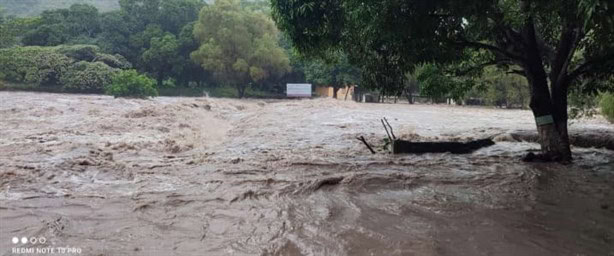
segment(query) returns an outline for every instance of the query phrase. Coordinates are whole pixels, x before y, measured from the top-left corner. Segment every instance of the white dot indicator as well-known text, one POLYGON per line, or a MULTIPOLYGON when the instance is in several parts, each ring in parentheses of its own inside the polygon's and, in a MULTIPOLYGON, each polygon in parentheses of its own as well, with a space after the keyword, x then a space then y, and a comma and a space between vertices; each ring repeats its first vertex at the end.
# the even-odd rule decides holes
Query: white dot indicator
POLYGON ((13 237, 12 239, 12 243, 15 244, 19 243, 19 238, 17 237, 13 237))
POLYGON ((29 241, 30 241, 31 244, 36 244, 38 241, 39 240, 35 237, 31 237, 29 241))
POLYGON ((28 238, 26 237, 22 237, 21 239, 21 243, 24 244, 26 244, 28 242, 28 238))

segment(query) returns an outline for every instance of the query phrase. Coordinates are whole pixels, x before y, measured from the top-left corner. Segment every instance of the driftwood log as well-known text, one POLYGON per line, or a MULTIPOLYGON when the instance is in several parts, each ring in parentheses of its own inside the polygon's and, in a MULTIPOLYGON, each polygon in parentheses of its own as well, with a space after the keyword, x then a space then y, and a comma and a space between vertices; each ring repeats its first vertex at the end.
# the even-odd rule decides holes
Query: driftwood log
MULTIPOLYGON (((483 139, 466 142, 414 142, 401 140, 396 138, 392 127, 386 118, 380 120, 388 138, 386 139, 386 143, 383 147, 391 150, 393 154, 411 154, 434 153, 445 153, 447 152, 455 154, 469 154, 481 148, 494 145, 496 143, 491 139, 483 139), (387 147, 391 145, 391 149, 387 147)), ((361 136, 356 138, 365 145, 372 154, 376 154, 376 152, 363 136, 361 136)))
POLYGON ((469 154, 481 148, 491 146, 496 143, 490 139, 481 139, 479 140, 464 142, 414 142, 399 140, 394 140, 392 144, 392 154, 411 154, 434 153, 445 153, 447 152, 455 154, 469 154))

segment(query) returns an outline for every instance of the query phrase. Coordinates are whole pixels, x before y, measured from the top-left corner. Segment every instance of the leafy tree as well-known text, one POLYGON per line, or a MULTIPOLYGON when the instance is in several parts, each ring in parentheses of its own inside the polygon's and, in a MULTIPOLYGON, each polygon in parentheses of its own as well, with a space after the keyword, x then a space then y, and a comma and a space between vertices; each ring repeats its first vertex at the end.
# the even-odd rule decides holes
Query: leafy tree
POLYGON ((192 52, 198 49, 199 45, 192 35, 194 23, 198 17, 198 12, 205 3, 200 0, 123 0, 119 2, 122 9, 116 12, 103 14, 101 18, 102 32, 98 38, 99 44, 105 51, 125 56, 135 67, 138 71, 151 73, 160 82, 167 77, 172 77, 180 84, 188 84, 191 80, 201 84, 207 77, 206 72, 202 72, 202 68, 197 64, 189 60, 192 52), (174 48, 175 42, 170 42, 175 40, 177 44, 175 56, 168 55, 168 47, 161 48, 163 43, 174 48), (168 58, 164 59, 161 54, 166 52, 168 58), (156 37, 157 46, 152 45, 156 37), (172 41, 168 35, 175 37, 172 41))
POLYGON ((205 5, 203 1, 199 0, 120 0, 121 13, 126 18, 136 31, 144 31, 147 25, 155 24, 159 25, 166 31, 177 35, 185 24, 195 21, 198 17, 199 10, 205 5))
POLYGON ((4 8, 0 5, 0 24, 3 24, 5 21, 5 12, 4 8))
POLYGON ((100 30, 100 16, 97 8, 91 5, 85 4, 75 4, 70 7, 66 17, 66 22, 70 33, 72 37, 79 37, 80 35, 84 35, 91 38, 95 37, 100 30))
POLYGON ((67 27, 62 24, 54 24, 50 25, 43 25, 34 30, 27 32, 22 40, 22 44, 30 46, 54 46, 62 44, 66 42, 69 38, 67 31, 67 27))
POLYGON ((121 70, 110 67, 102 62, 91 62, 81 61, 72 65, 61 78, 62 89, 66 91, 75 92, 103 92, 105 86, 111 83, 111 79, 115 73, 119 72, 121 70))
POLYGON ((95 60, 96 61, 102 62, 109 66, 113 68, 125 69, 129 69, 132 68, 132 64, 124 57, 123 56, 118 54, 112 55, 110 54, 98 53, 95 60))
POLYGON ((59 53, 61 53, 78 61, 84 61, 91 62, 97 58, 100 51, 99 47, 92 45, 63 45, 56 48, 59 53))
POLYGON ((159 17, 160 4, 161 0, 119 0, 122 16, 126 18, 133 28, 137 31, 143 31, 148 24, 157 24, 159 17))
POLYGON ((337 99, 337 93, 339 89, 350 85, 354 85, 359 82, 360 72, 357 68, 349 64, 346 56, 342 54, 337 54, 333 60, 326 61, 316 60, 306 65, 305 69, 304 69, 306 80, 321 85, 329 86, 333 87, 333 97, 337 99))
POLYGON ((16 40, 16 34, 12 31, 11 27, 8 23, 6 18, 4 18, 3 13, 3 8, 2 10, 0 6, 0 48, 3 48, 11 46, 15 44, 16 40))
POLYGON ((614 94, 612 93, 606 93, 601 96, 600 104, 601 110, 602 115, 608 120, 613 123, 614 123, 614 94))
POLYGON ((142 56, 142 61, 144 64, 145 69, 155 75, 159 85, 161 85, 163 81, 168 75, 174 67, 179 67, 182 60, 180 59, 178 54, 179 44, 174 35, 169 33, 161 37, 155 37, 151 39, 150 48, 145 51, 142 56))
POLYGON ((136 33, 130 37, 130 47, 137 50, 137 54, 141 53, 150 47, 150 44, 153 38, 157 37, 161 37, 165 35, 165 33, 159 24, 149 24, 143 31, 136 33))
POLYGON ((467 1, 441 0, 423 1, 419 0, 397 1, 392 0, 374 1, 345 0, 333 1, 303 0, 272 0, 273 15, 279 27, 289 35, 298 50, 306 54, 321 55, 331 50, 343 49, 355 63, 361 63, 363 72, 363 83, 390 88, 402 81, 402 76, 413 69, 416 63, 435 62, 451 75, 464 75, 475 74, 485 67, 494 65, 498 68, 524 76, 530 86, 531 95, 530 106, 535 117, 544 159, 567 161, 572 160, 567 129, 568 113, 567 95, 570 89, 586 86, 585 91, 593 93, 599 89, 613 90, 612 86, 597 82, 587 84, 582 81, 602 81, 612 77, 614 66, 614 8, 609 0, 566 0, 538 1, 516 0, 488 1, 477 0, 467 1))
POLYGON ((105 13, 101 16, 101 32, 99 35, 98 43, 105 52, 119 54, 126 57, 134 55, 134 51, 130 48, 130 38, 135 30, 134 25, 131 23, 129 18, 119 11, 115 11, 111 12, 105 13))
POLYGON ((190 54, 199 49, 199 42, 194 38, 193 33, 196 22, 192 22, 185 25, 182 29, 178 37, 179 47, 178 51, 182 59, 180 63, 181 68, 177 68, 174 70, 180 72, 174 74, 178 83, 183 84, 188 84, 191 82, 195 82, 198 86, 202 86, 204 82, 208 80, 210 76, 209 72, 203 71, 203 68, 197 63, 190 58, 190 54))
POLYGON ((204 69, 212 72, 218 82, 227 84, 236 87, 239 97, 243 97, 248 84, 260 81, 270 76, 281 76, 290 70, 288 57, 278 44, 277 31, 272 21, 263 14, 242 9, 237 0, 217 0, 213 5, 205 6, 201 11, 199 19, 194 28, 194 35, 200 44, 199 49, 191 54, 192 59, 201 64, 204 69))
POLYGON ((0 49, 0 65, 3 69, 0 69, 0 79, 11 82, 31 84, 46 86, 57 85, 60 83, 60 79, 68 70, 74 60, 61 53, 56 52, 54 48, 44 47, 12 47, 14 48, 0 49))
POLYGON ((491 77, 487 82, 489 85, 486 94, 486 101, 492 105, 503 106, 507 108, 517 107, 523 108, 527 105, 530 95, 529 97, 528 85, 526 85, 526 80, 523 80, 519 75, 500 75, 500 74, 495 77, 491 77))
POLYGON ((109 83, 113 73, 117 72, 122 68, 130 68, 129 64, 123 57, 100 53, 98 47, 90 45, 74 45, 70 46, 44 47, 33 46, 23 47, 14 47, 0 50, 0 64, 4 67, 0 71, 0 79, 22 84, 41 86, 50 86, 61 87, 64 91, 79 92, 102 92, 105 85, 109 83))
POLYGON ((415 70, 413 75, 420 84, 420 91, 424 96, 428 96, 438 101, 444 100, 447 98, 451 98, 457 101, 461 101, 466 91, 473 86, 473 80, 468 80, 460 79, 443 75, 442 67, 434 64, 425 64, 417 67, 415 70))
POLYGON ((270 15, 271 8, 270 7, 270 2, 267 0, 241 0, 240 3, 241 7, 248 10, 262 12, 268 15, 270 15))
POLYGON ((159 23, 164 29, 164 30, 176 35, 178 35, 186 24, 196 21, 198 18, 199 12, 205 4, 200 0, 163 0, 160 4, 159 19, 159 23))
POLYGON ((105 87, 105 93, 115 97, 140 98, 156 97, 158 94, 157 90, 155 86, 156 84, 155 80, 148 77, 146 75, 140 74, 135 70, 125 70, 117 73, 113 75, 111 83, 105 87))
POLYGON ((419 93, 420 89, 419 87, 419 83, 415 76, 409 73, 408 72, 405 76, 405 81, 402 94, 406 96, 409 104, 414 104, 414 94, 419 93))
POLYGON ((74 4, 84 3, 84 2, 92 5, 102 12, 106 12, 115 10, 119 8, 118 0, 0 0, 0 5, 4 6, 7 12, 18 17, 33 17, 39 15, 45 10, 49 10, 67 8, 74 4))
POLYGON ((84 4, 74 4, 68 9, 60 9, 44 11, 41 15, 41 25, 27 33, 24 37, 22 41, 25 45, 53 46, 65 43, 69 41, 89 41, 88 38, 94 38, 100 31, 100 16, 96 7, 84 4))

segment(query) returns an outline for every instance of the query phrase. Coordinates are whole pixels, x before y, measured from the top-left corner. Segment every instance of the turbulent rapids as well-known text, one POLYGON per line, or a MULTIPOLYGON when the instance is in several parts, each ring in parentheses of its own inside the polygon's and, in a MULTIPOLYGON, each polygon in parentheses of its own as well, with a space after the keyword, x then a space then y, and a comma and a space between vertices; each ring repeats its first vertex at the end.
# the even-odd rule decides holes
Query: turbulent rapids
MULTIPOLYGON (((389 104, 364 104, 326 99, 287 101, 238 100, 203 98, 157 98, 153 100, 131 100, 100 96, 0 92, 0 255, 12 255, 12 237, 46 237, 47 245, 79 247, 84 255, 509 255, 614 255, 614 151, 603 148, 573 147, 575 161, 570 165, 523 163, 520 159, 529 151, 538 149, 538 144, 518 141, 514 135, 517 131, 535 129, 532 115, 528 111, 425 105, 389 104), (371 154, 356 137, 361 136, 376 144, 386 136, 378 119, 387 116, 399 138, 415 141, 461 141, 496 137, 497 144, 466 155, 445 153, 413 155, 371 154)), ((571 133, 586 133, 608 140, 614 139, 614 127, 600 118, 574 122, 570 127, 571 133)))

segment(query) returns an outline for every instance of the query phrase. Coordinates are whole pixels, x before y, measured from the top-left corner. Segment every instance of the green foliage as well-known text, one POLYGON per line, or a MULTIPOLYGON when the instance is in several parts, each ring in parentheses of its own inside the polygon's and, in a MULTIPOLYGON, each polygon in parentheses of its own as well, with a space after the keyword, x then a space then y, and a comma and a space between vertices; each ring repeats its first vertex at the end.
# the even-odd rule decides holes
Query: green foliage
POLYGON ((230 98, 239 98, 243 97, 258 98, 275 98, 280 96, 280 95, 268 91, 260 90, 256 88, 250 87, 246 88, 245 95, 240 96, 238 92, 235 88, 228 86, 216 86, 218 87, 207 88, 204 90, 208 92, 208 94, 213 97, 230 98))
POLYGON ((179 44, 174 35, 169 33, 161 37, 155 37, 151 39, 150 46, 142 55, 142 67, 156 76, 159 84, 161 84, 164 78, 175 68, 181 67, 180 64, 186 60, 181 59, 178 51, 179 49, 179 44))
POLYGON ((608 120, 613 123, 614 123, 614 93, 605 93, 601 95, 600 106, 601 110, 601 114, 608 120))
POLYGON ((126 71, 121 71, 113 75, 111 84, 107 85, 105 88, 105 93, 114 97, 141 98, 155 97, 159 94, 155 87, 156 81, 146 76, 147 75, 140 74, 135 70, 128 70, 126 71))
POLYGON ((103 13, 100 18, 101 32, 98 37, 100 37, 98 41, 101 48, 106 52, 118 54, 127 57, 131 51, 129 47, 130 45, 129 38, 132 33, 132 29, 127 16, 125 16, 119 11, 112 11, 114 12, 103 13))
POLYGON ((100 19, 101 27, 101 32, 97 39, 100 46, 106 52, 123 55, 140 72, 145 72, 156 78, 160 84, 166 78, 174 78, 179 85, 188 85, 191 81, 201 85, 210 76, 197 64, 190 60, 190 54, 198 49, 199 44, 194 38, 192 34, 200 9, 206 4, 200 0, 120 0, 121 10, 102 14, 100 19))
MULTIPOLYGON (((279 28, 287 34, 298 51, 309 56, 324 57, 332 51, 344 50, 352 62, 361 66, 364 85, 392 93, 398 90, 404 79, 405 74, 413 72, 416 63, 436 63, 439 73, 461 76, 478 76, 483 68, 494 65, 498 69, 532 76, 545 74, 556 87, 576 87, 584 81, 605 80, 612 74, 614 69, 614 10, 609 0, 497 1, 410 0, 404 1, 389 0, 375 1, 347 0, 331 1, 308 0, 271 0, 274 18, 279 28), (527 71, 522 69, 530 65, 536 67, 527 71), (538 45, 532 51, 529 45, 538 45)), ((454 96, 466 91, 471 84, 469 79, 455 84, 444 78, 428 78, 441 84, 433 83, 425 85, 428 93, 441 96, 447 91, 454 96)), ((427 69, 428 75, 436 75, 435 69, 427 69)), ((596 82, 587 84, 591 86, 600 84, 596 82)))
POLYGON ((162 83, 162 87, 167 88, 175 88, 177 83, 175 79, 173 78, 167 78, 169 79, 165 79, 162 83))
POLYGON ((6 49, 0 49, 0 66, 4 67, 0 71, 0 78, 9 82, 35 84, 40 85, 56 85, 60 82, 60 78, 68 71, 74 60, 63 54, 57 52, 55 48, 37 47, 15 47, 6 49))
POLYGON ((485 99, 487 104, 495 106, 510 108, 526 108, 528 105, 530 97, 529 86, 526 79, 518 75, 509 74, 505 74, 502 72, 495 69, 487 69, 486 74, 477 81, 486 87, 483 94, 479 95, 485 99))
POLYGON ((569 94, 568 99, 570 107, 569 114, 570 118, 575 119, 579 119, 585 117, 591 117, 598 113, 596 109, 598 107, 599 101, 598 97, 596 95, 583 93, 579 91, 574 90, 569 94))
POLYGON ((78 61, 86 61, 90 62, 94 60, 98 55, 100 51, 99 47, 94 45, 62 45, 57 47, 57 52, 61 53, 78 61))
POLYGON ((443 100, 446 98, 452 98, 458 101, 462 100, 466 94, 474 86, 474 81, 469 79, 461 79, 454 77, 445 74, 443 70, 440 66, 433 64, 423 64, 416 68, 412 76, 417 80, 420 85, 420 91, 423 96, 427 96, 436 100, 443 100))
POLYGON ((66 73, 61 78, 62 87, 64 91, 75 92, 103 92, 106 85, 110 84, 112 78, 115 73, 119 72, 119 69, 112 68, 101 62, 89 62, 81 61, 72 65, 66 73))
POLYGON ((277 31, 272 21, 263 14, 258 12, 249 11, 241 8, 237 0, 218 0, 212 5, 204 7, 201 11, 199 19, 194 28, 194 35, 200 44, 199 49, 191 54, 192 59, 201 64, 204 69, 213 73, 218 82, 237 87, 240 97, 243 96, 248 85, 265 79, 271 76, 281 76, 290 70, 288 57, 278 43, 277 31))
POLYGON ((0 48, 4 48, 13 46, 17 44, 20 36, 28 32, 34 27, 39 26, 40 22, 41 22, 40 18, 21 18, 7 17, 9 18, 4 18, 2 22, 0 22, 0 48))
POLYGON ((349 63, 347 57, 342 53, 338 53, 330 57, 333 59, 327 62, 322 60, 313 60, 304 67, 305 76, 307 81, 320 85, 329 86, 336 88, 340 88, 349 85, 355 85, 359 83, 360 79, 360 71, 355 67, 349 63))
POLYGON ((79 35, 83 35, 89 37, 95 37, 96 34, 100 32, 100 15, 97 8, 91 5, 85 4, 75 4, 70 7, 68 13, 65 18, 69 32, 72 37, 78 37, 79 35))
POLYGON ((35 0, 0 0, 0 5, 6 8, 6 12, 20 17, 24 17, 40 15, 43 11, 55 9, 68 8, 74 4, 85 3, 93 5, 102 12, 105 12, 115 10, 119 8, 118 1, 110 0, 35 0))
POLYGON ((22 40, 23 44, 28 45, 51 46, 59 45, 71 41, 88 41, 88 38, 94 38, 100 31, 100 16, 97 9, 93 6, 84 4, 75 4, 67 9, 45 10, 41 15, 41 25, 27 32, 22 40))
POLYGON ((95 60, 98 61, 102 62, 113 68, 126 69, 132 68, 132 64, 126 60, 126 58, 121 55, 117 54, 113 55, 110 54, 98 53, 95 60))
POLYGON ((67 27, 61 24, 54 24, 50 25, 44 24, 46 25, 42 25, 36 29, 28 32, 23 36, 22 42, 24 45, 33 46, 54 46, 59 45, 65 42, 69 39, 67 31, 67 27))
POLYGON ((182 28, 187 24, 196 21, 198 18, 199 12, 204 5, 205 5, 203 1, 199 0, 165 0, 160 2, 159 20, 164 30, 177 35, 181 32, 182 28))
POLYGON ((42 47, 37 46, 21 47, 16 47, 5 49, 0 49, 0 63, 4 68, 0 72, 0 79, 15 83, 30 84, 36 86, 55 86, 65 91, 76 92, 102 92, 105 85, 109 83, 113 73, 126 66, 125 60, 115 56, 99 53, 98 47, 89 45, 74 45, 72 46, 42 47))

